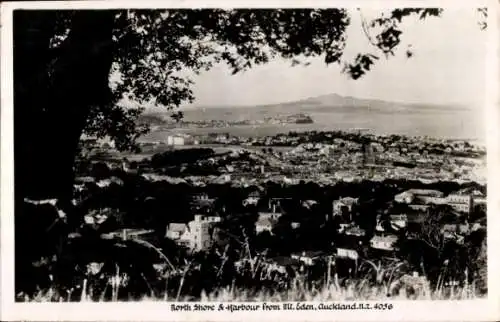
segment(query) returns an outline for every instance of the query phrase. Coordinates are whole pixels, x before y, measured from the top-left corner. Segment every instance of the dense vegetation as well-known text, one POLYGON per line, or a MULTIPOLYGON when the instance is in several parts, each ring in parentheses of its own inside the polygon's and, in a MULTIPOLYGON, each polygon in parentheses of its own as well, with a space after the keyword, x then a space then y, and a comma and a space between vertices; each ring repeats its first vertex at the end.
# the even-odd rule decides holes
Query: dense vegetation
MULTIPOLYGON (((433 230, 431 237, 441 241, 437 227, 449 220, 449 210, 436 208, 429 215, 427 228, 418 231, 423 238, 419 240, 401 239, 396 255, 397 262, 388 262, 374 254, 362 251, 363 262, 355 263, 338 259, 331 276, 326 276, 328 263, 324 262, 306 272, 290 272, 285 276, 269 276, 263 264, 266 258, 289 255, 293 252, 312 250, 333 253, 335 244, 342 238, 336 231, 338 220, 325 221, 331 214, 332 201, 343 196, 360 197, 361 205, 353 210, 355 224, 366 230, 365 243, 373 236, 376 216, 409 212, 407 208, 395 207, 391 202, 395 194, 409 188, 437 189, 447 193, 468 187, 484 191, 485 187, 473 184, 464 185, 448 182, 427 185, 417 182, 390 180, 382 182, 341 183, 331 186, 320 186, 314 183, 306 183, 290 186, 270 182, 263 186, 261 198, 256 206, 243 206, 242 202, 252 191, 260 191, 259 187, 235 188, 230 185, 210 184, 204 187, 148 181, 138 175, 111 169, 107 175, 101 174, 100 180, 112 176, 119 177, 123 184, 113 183, 103 188, 94 183, 86 183, 83 191, 76 195, 79 202, 76 213, 85 216, 105 215, 107 219, 98 225, 83 225, 77 230, 81 238, 67 240, 57 260, 44 259, 31 280, 41 290, 51 290, 55 300, 59 295, 74 301, 83 298, 103 300, 149 297, 175 299, 196 299, 208 294, 216 299, 229 288, 236 292, 245 292, 246 296, 283 296, 299 283, 301 291, 288 297, 318 295, 318 287, 332 296, 331 292, 367 292, 365 282, 381 292, 384 286, 389 293, 389 285, 405 274, 417 271, 426 276, 430 282, 428 291, 451 292, 443 281, 460 280, 459 288, 474 286, 474 297, 485 291, 483 266, 485 259, 484 254, 485 231, 479 231, 469 236, 463 245, 452 242, 436 245, 422 232, 433 230), (168 222, 186 222, 193 219, 193 196, 203 193, 216 200, 210 208, 196 210, 220 215, 224 220, 218 225, 218 241, 210 251, 193 254, 164 238, 168 222), (284 214, 271 234, 267 233, 256 235, 254 229, 258 211, 266 211, 272 198, 284 198, 280 209, 284 214), (104 240, 99 236, 119 229, 134 228, 153 229, 153 235, 147 242, 104 240), (386 272, 382 281, 372 280, 372 262, 381 265, 378 269, 386 272), (90 274, 86 268, 89 263, 105 263, 96 276, 90 274), (235 264, 256 256, 257 262, 238 271, 235 264), (310 199, 319 201, 311 207, 304 207, 301 202, 310 199), (301 222, 300 228, 292 230, 290 222, 301 222), (93 294, 82 293, 84 284, 93 294), (389 270, 395 275, 388 281, 389 270), (396 263, 399 268, 393 273, 393 267, 396 263), (124 277, 127 282, 116 282, 124 277)), ((23 294, 46 297, 45 291, 29 288, 23 290, 23 294)), ((477 208, 469 218, 485 218, 485 211, 477 208)), ((454 222, 462 222, 468 218, 463 217, 454 222)))

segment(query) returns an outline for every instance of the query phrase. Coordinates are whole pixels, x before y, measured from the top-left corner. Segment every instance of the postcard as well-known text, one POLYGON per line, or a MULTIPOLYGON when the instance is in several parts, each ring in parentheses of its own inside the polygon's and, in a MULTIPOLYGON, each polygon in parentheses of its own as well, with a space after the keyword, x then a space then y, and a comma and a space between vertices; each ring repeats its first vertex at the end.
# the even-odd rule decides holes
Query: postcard
POLYGON ((220 321, 249 320, 332 321, 494 321, 500 318, 498 263, 500 194, 498 70, 498 1, 237 1, 70 1, 1 3, 1 246, 1 319, 12 321, 220 321))

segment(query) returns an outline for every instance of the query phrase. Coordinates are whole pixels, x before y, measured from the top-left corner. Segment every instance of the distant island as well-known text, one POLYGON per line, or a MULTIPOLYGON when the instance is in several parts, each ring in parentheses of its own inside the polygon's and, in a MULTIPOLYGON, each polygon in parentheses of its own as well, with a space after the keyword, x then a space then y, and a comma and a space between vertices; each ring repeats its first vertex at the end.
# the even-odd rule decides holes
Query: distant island
POLYGON ((181 129, 190 133, 206 133, 210 131, 222 131, 245 136, 277 134, 285 130, 308 131, 341 130, 345 131, 355 128, 366 128, 373 132, 381 135, 390 134, 400 134, 412 136, 427 136, 441 138, 467 138, 484 141, 482 114, 480 109, 457 105, 445 105, 417 103, 394 102, 329 94, 296 101, 252 106, 223 106, 203 105, 181 109, 184 117, 178 123, 170 116, 172 111, 158 107, 149 109, 140 117, 139 122, 150 126, 153 133, 169 132, 174 129, 181 129))
POLYGON ((178 122, 172 119, 162 117, 161 115, 154 115, 148 114, 141 116, 139 122, 159 127, 162 129, 185 128, 218 128, 238 126, 248 126, 271 125, 300 124, 313 124, 314 120, 309 115, 302 113, 296 113, 298 114, 286 115, 281 115, 270 117, 265 117, 264 119, 256 120, 250 120, 246 119, 242 120, 204 120, 190 121, 182 120, 178 122))
POLYGON ((287 119, 288 123, 303 124, 310 124, 314 123, 313 119, 308 115, 304 114, 294 114, 296 115, 291 115, 287 117, 287 119))

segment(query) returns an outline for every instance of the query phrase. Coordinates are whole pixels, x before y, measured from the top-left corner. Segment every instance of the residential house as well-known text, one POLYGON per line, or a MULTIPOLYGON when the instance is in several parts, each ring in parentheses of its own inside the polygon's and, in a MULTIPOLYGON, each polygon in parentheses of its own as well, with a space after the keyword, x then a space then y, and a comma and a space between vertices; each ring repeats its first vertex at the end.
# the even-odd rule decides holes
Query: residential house
POLYGON ((209 223, 217 223, 222 221, 222 218, 219 216, 201 215, 195 215, 195 220, 197 216, 199 216, 200 219, 209 223))
POLYGON ((343 209, 347 210, 349 213, 352 212, 353 207, 358 204, 359 198, 346 197, 338 200, 334 200, 333 203, 333 211, 332 211, 334 216, 338 216, 342 215, 342 213, 343 209))
POLYGON ((277 221, 276 219, 268 218, 264 218, 257 220, 255 224, 255 228, 256 234, 262 233, 265 231, 269 232, 271 235, 273 229, 277 223, 277 221))
POLYGON ((194 219, 187 224, 169 224, 167 230, 166 237, 170 238, 178 242, 178 243, 196 251, 200 251, 205 250, 211 246, 213 240, 212 233, 215 224, 221 221, 220 216, 213 216, 195 215, 194 219))
POLYGON ((189 241, 190 243, 190 248, 198 251, 206 249, 212 244, 212 231, 215 224, 221 220, 219 216, 211 216, 195 215, 194 220, 188 223, 190 235, 189 241))
MULTIPOLYGON (((340 258, 356 260, 361 254, 361 252, 364 248, 363 244, 364 234, 364 230, 355 227, 351 232, 358 232, 354 234, 348 234, 344 233, 337 238, 334 246, 337 248, 336 255, 339 259, 340 258)), ((352 229, 354 227, 346 228, 346 232, 352 229)))
POLYGON ((395 195, 394 200, 395 202, 402 203, 410 204, 412 203, 414 199, 414 195, 411 193, 407 191, 395 195))
POLYGON ((474 222, 472 225, 472 227, 470 229, 471 232, 473 232, 486 228, 479 222, 474 222))
POLYGON ((194 195, 193 196, 193 200, 198 201, 200 201, 211 200, 211 199, 208 195, 207 193, 198 193, 194 195))
POLYGON ((337 229, 338 233, 344 233, 350 226, 351 228, 351 223, 346 222, 343 222, 339 223, 339 228, 337 229))
POLYGON ((276 272, 283 274, 286 274, 289 268, 296 268, 300 267, 301 262, 299 260, 284 256, 279 256, 277 257, 271 258, 267 260, 266 259, 267 268, 268 270, 276 272))
POLYGON ((486 206, 487 204, 487 198, 485 197, 475 197, 474 196, 473 201, 474 206, 481 205, 482 205, 486 206))
POLYGON ((292 199, 290 198, 270 198, 269 200, 268 207, 272 212, 281 211, 282 211, 282 205, 283 201, 290 200, 292 199))
POLYGON ((315 200, 306 200, 302 202, 302 206, 308 209, 309 209, 313 208, 311 207, 317 204, 318 202, 315 200))
POLYGON ((396 230, 402 229, 406 227, 408 222, 408 218, 406 214, 392 214, 388 216, 392 227, 393 228, 396 230))
POLYGON ((446 204, 452 207, 456 211, 469 214, 472 210, 473 200, 471 195, 451 194, 446 197, 446 204))
POLYGON ((387 235, 374 235, 370 241, 370 246, 374 249, 386 251, 393 251, 394 249, 395 243, 397 242, 398 238, 397 236, 391 234, 387 235))
POLYGON ((465 236, 471 231, 469 225, 459 224, 446 224, 441 228, 441 232, 443 236, 443 238, 450 240, 454 240, 456 243, 460 244, 464 244, 465 240, 465 236))
POLYGON ((417 200, 421 201, 425 204, 432 203, 436 203, 440 202, 442 197, 443 197, 443 193, 439 191, 435 190, 425 189, 411 189, 398 194, 394 198, 394 200, 399 203, 403 203, 410 204, 417 200))
POLYGON ((352 248, 337 247, 337 250, 336 257, 341 258, 346 258, 354 260, 358 260, 360 256, 357 250, 352 248))
POLYGON ((211 198, 205 193, 201 193, 193 196, 192 204, 191 204, 193 208, 199 211, 203 209, 212 209, 213 206, 215 202, 215 198, 211 198))
POLYGON ((444 224, 441 229, 441 232, 445 238, 450 237, 451 237, 456 234, 461 235, 465 235, 469 233, 470 229, 469 225, 467 224, 444 224))
POLYGON ((228 133, 224 133, 222 134, 218 134, 215 139, 216 142, 221 143, 229 143, 230 139, 230 135, 228 133))
POLYGON ((101 188, 107 187, 114 183, 114 184, 122 186, 124 183, 122 182, 124 181, 119 178, 115 177, 111 177, 111 178, 99 180, 100 181, 96 182, 96 185, 101 188))
POLYGON ((75 179, 75 183, 78 184, 94 183, 96 181, 94 177, 88 176, 84 176, 82 177, 76 177, 75 179))
POLYGON ((289 178, 285 176, 283 179, 283 181, 285 184, 292 185, 296 185, 300 183, 300 179, 296 178, 289 178))
POLYGON ((283 214, 280 212, 259 212, 258 215, 258 220, 262 220, 267 219, 275 220, 277 221, 283 214))
POLYGON ((365 230, 356 226, 353 226, 346 229, 345 228, 344 234, 351 236, 362 237, 364 237, 366 233, 365 230))
POLYGON ((260 192, 257 190, 255 190, 250 193, 247 198, 243 200, 243 205, 246 206, 253 205, 257 205, 257 204, 260 199, 260 192))
POLYGON ((167 136, 166 144, 170 146, 182 146, 186 144, 186 138, 180 135, 171 135, 167 136))
POLYGON ((154 237, 154 230, 137 229, 133 229, 129 228, 130 229, 122 229, 112 232, 104 234, 101 235, 101 238, 108 239, 116 239, 127 240, 140 239, 145 240, 150 239, 153 235, 154 237))
POLYGON ((165 237, 173 240, 177 240, 181 238, 186 231, 187 231, 188 227, 185 223, 170 223, 167 227, 166 235, 165 237))
POLYGON ((85 184, 75 184, 74 183, 73 188, 75 192, 79 192, 79 193, 84 191, 85 189, 86 191, 86 188, 85 184))
POLYGON ((324 253, 321 251, 302 251, 304 252, 296 253, 291 254, 291 258, 301 261, 303 263, 308 266, 312 266, 314 265, 323 257, 324 253))
POLYGON ((417 196, 414 201, 415 204, 435 205, 443 205, 447 203, 447 199, 442 197, 430 196, 417 196))

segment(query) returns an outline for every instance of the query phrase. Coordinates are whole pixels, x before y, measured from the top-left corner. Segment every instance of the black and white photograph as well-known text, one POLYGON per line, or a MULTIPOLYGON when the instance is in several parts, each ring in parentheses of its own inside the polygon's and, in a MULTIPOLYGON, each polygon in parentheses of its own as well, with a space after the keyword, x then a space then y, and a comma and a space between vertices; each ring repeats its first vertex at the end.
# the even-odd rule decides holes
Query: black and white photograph
POLYGON ((174 313, 201 311, 228 310, 322 311, 331 314, 367 300, 372 310, 392 310, 394 302, 459 301, 489 299, 488 260, 488 143, 487 120, 491 19, 498 12, 473 3, 459 7, 409 6, 374 7, 356 6, 294 7, 198 6, 144 7, 72 7, 70 1, 51 6, 10 8, 10 24, 12 77, 10 113, 2 100, 2 134, 6 115, 11 117, 13 170, 10 189, 2 175, 2 226, 11 217, 12 261, 11 293, 1 292, 14 303, 85 303, 160 302, 174 313), (10 197, 12 214, 3 206, 10 197))

